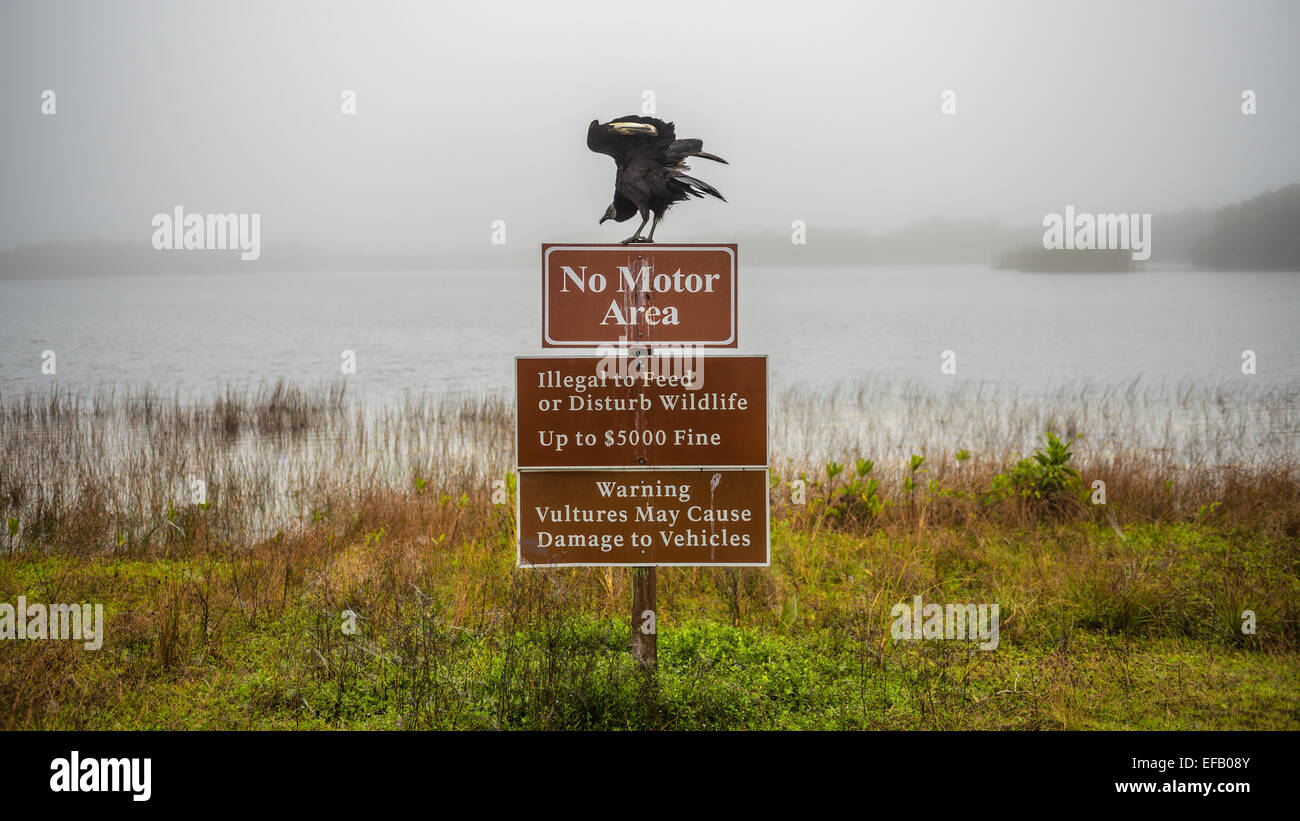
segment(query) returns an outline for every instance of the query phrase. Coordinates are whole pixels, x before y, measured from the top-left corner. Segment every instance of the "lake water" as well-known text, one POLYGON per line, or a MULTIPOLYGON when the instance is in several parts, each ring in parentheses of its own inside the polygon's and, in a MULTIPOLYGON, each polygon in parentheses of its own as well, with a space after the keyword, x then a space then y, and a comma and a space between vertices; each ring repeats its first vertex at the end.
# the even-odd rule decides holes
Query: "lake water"
MULTIPOLYGON (((911 381, 938 391, 978 381, 1032 395, 1080 379, 1094 385, 1192 383, 1252 388, 1300 385, 1300 274, 1155 271, 1125 274, 1028 274, 971 266, 765 269, 750 266, 741 270, 740 352, 770 354, 772 388, 831 385, 877 379, 911 381), (956 352, 956 376, 941 375, 940 358, 945 350, 956 352), (1256 352, 1257 375, 1241 374, 1242 351, 1256 352)), ((357 373, 349 378, 349 393, 385 402, 407 390, 443 392, 510 391, 513 355, 543 353, 540 346, 539 270, 476 270, 460 277, 444 271, 301 274, 242 274, 0 282, 0 391, 5 397, 58 382, 64 388, 150 385, 187 396, 205 395, 231 382, 251 385, 283 378, 307 384, 340 378, 340 352, 356 351, 357 373), (47 348, 57 355, 57 376, 41 375, 41 355, 47 348)))

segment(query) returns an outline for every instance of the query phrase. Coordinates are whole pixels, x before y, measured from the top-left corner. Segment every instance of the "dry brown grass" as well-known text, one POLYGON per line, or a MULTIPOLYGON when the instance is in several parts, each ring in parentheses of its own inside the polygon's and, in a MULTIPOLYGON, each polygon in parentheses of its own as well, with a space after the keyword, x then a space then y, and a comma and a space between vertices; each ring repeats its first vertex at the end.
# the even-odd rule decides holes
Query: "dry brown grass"
MULTIPOLYGON (((349 401, 341 384, 306 389, 279 383, 254 389, 231 387, 210 401, 191 402, 150 391, 24 394, 0 404, 0 508, 22 528, 8 548, 71 553, 148 555, 160 548, 243 547, 326 515, 365 520, 382 498, 431 495, 441 501, 424 525, 430 538, 457 542, 483 538, 485 523, 494 523, 491 485, 513 467, 513 408, 504 396, 451 397, 415 396, 377 409, 349 401), (190 477, 204 480, 212 510, 200 517, 190 502, 190 477)), ((951 526, 989 517, 1002 524, 1030 524, 1035 516, 1014 504, 982 505, 974 497, 1013 462, 1033 450, 1041 433, 1082 434, 1071 462, 1088 487, 1096 479, 1106 482, 1106 507, 1075 506, 1070 514, 1115 523, 1204 519, 1295 537, 1300 526, 1300 391, 1240 392, 1180 385, 1158 388, 1095 389, 1069 385, 1044 398, 980 388, 928 393, 906 384, 886 384, 814 395, 785 394, 775 402, 772 418, 772 472, 786 483, 803 473, 810 482, 825 481, 826 462, 846 462, 848 479, 856 458, 874 459, 882 497, 893 504, 873 525, 951 526), (911 454, 926 456, 918 491, 909 497, 902 488, 911 454), (972 453, 966 462, 953 458, 960 448, 972 453)), ((807 513, 789 507, 789 493, 777 489, 772 502, 785 514, 807 513)))
MULTIPOLYGON (((0 695, 9 727, 83 726, 106 708, 216 670, 270 662, 236 656, 251 636, 277 630, 293 654, 288 689, 265 694, 258 710, 295 712, 326 723, 345 720, 362 684, 403 699, 413 726, 556 721, 536 700, 600 685, 603 640, 573 636, 571 618, 624 619, 630 595, 626 573, 596 568, 541 572, 514 572, 511 507, 492 503, 493 483, 511 469, 513 412, 503 397, 412 397, 393 407, 365 408, 333 386, 307 390, 279 385, 253 390, 229 389, 213 401, 193 403, 149 393, 23 396, 0 407, 0 504, 21 526, 0 564, 0 601, 24 592, 34 600, 111 602, 115 656, 87 654, 68 642, 23 646, 0 664, 0 695), (340 635, 336 617, 347 608, 363 615, 363 633, 355 642, 340 635), (190 475, 207 481, 208 507, 189 502, 190 475), (459 650, 462 640, 482 643, 490 657, 459 650), (332 706, 319 703, 324 685, 338 690, 332 706), (491 702, 494 714, 471 716, 471 706, 491 702), (507 679, 495 695, 480 688, 507 679)), ((1300 608, 1294 582, 1300 512, 1296 449, 1293 395, 1114 395, 1111 405, 1085 396, 1080 407, 1017 399, 1015 419, 1002 419, 1008 397, 930 397, 881 391, 784 399, 774 410, 773 567, 767 570, 688 569, 660 574, 662 618, 699 618, 849 641, 865 676, 901 663, 887 638, 889 607, 918 593, 930 600, 1001 601, 1006 641, 1054 641, 1063 653, 1084 629, 1107 635, 1181 636, 1275 652, 1291 652, 1300 608), (988 505, 981 493, 1046 430, 1083 432, 1075 462, 1084 484, 1106 481, 1106 507, 1073 501, 1048 511, 1016 497, 988 505), (877 516, 836 515, 827 504, 825 461, 873 457, 887 507, 877 516), (1245 607, 1256 609, 1272 628, 1244 644, 1235 621, 1245 607), (911 453, 926 454, 921 486, 910 499, 902 484, 911 453), (791 505, 788 482, 803 471, 811 482, 808 505, 791 505), (1128 433, 1101 443, 1095 429, 1128 433), (1177 446, 1158 446, 1163 430, 1177 446)), ((927 720, 940 727, 956 719, 933 707, 927 720)))

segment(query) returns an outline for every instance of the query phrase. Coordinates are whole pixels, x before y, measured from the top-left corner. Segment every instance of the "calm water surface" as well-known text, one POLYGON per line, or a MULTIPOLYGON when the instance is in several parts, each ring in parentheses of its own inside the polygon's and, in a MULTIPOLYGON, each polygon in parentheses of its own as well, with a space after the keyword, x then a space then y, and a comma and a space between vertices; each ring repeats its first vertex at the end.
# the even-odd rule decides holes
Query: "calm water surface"
MULTIPOLYGON (((741 269, 741 352, 770 354, 773 388, 825 386, 880 377, 913 381, 936 390, 973 381, 1033 394, 1073 380, 1097 385, 1175 382, 1240 385, 1243 389, 1300 384, 1300 274, 1157 271, 1127 274, 1027 274, 970 266, 909 267, 766 269, 741 269), (1257 353, 1257 376, 1241 375, 1241 354, 1248 348, 1257 353), (940 374, 940 356, 946 349, 956 352, 957 376, 940 374)), ((231 382, 251 385, 284 378, 307 384, 340 378, 340 352, 356 351, 357 374, 349 378, 349 392, 383 402, 407 391, 510 391, 513 355, 541 353, 537 270, 479 270, 466 277, 437 272, 258 274, 0 282, 0 392, 8 396, 57 381, 63 388, 152 385, 188 396, 207 394, 231 382), (41 353, 48 348, 57 355, 57 376, 40 374, 41 353)))

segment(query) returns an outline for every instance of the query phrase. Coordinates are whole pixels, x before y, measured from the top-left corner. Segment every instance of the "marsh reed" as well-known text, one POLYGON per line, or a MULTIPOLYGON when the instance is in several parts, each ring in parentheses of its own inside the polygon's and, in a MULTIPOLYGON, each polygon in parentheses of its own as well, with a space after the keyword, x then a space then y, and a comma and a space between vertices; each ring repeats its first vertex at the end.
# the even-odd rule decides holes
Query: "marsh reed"
POLYGON ((1300 619, 1294 569, 1300 557, 1300 389, 1249 392, 1195 385, 1099 387, 1072 385, 1035 397, 979 386, 940 393, 904 383, 871 383, 818 393, 784 392, 771 403, 773 545, 770 569, 691 568, 660 574, 661 688, 647 695, 627 656, 628 574, 601 568, 515 570, 512 506, 493 502, 494 486, 513 468, 514 425, 511 397, 414 394, 374 407, 337 385, 276 385, 234 386, 199 400, 144 388, 0 395, 0 506, 7 526, 0 556, 0 600, 105 601, 111 632, 101 655, 50 642, 0 645, 0 726, 7 728, 197 727, 980 727, 1159 726, 1198 687, 1217 705, 1241 690, 1233 671, 1246 664, 1256 701, 1236 712, 1198 713, 1179 726, 1293 726, 1295 629, 1300 619), (893 642, 888 631, 891 604, 924 594, 928 601, 1001 601, 1005 654, 893 642), (988 491, 1050 431, 1071 441, 1079 488, 1049 508, 1016 498, 990 501, 988 491), (880 507, 846 506, 841 492, 860 460, 871 460, 880 507), (1239 630, 1242 610, 1257 612, 1264 629, 1248 637, 1239 630), (1106 482, 1106 505, 1085 499, 1096 480, 1106 482), (341 632, 340 615, 356 613, 358 633, 341 632), (807 483, 805 504, 792 502, 794 481, 807 483), (206 500, 196 504, 192 479, 204 481, 206 500))

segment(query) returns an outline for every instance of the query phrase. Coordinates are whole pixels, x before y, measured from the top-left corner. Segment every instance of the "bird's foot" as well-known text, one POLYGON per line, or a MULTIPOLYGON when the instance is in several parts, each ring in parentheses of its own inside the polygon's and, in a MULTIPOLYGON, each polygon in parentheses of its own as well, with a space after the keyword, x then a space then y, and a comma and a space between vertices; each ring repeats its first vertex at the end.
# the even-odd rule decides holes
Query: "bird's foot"
POLYGON ((641 243, 650 243, 653 241, 648 238, 635 235, 624 240, 619 243, 623 245, 641 243))

